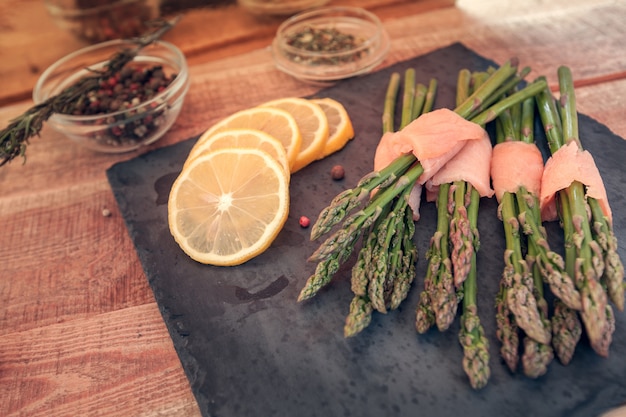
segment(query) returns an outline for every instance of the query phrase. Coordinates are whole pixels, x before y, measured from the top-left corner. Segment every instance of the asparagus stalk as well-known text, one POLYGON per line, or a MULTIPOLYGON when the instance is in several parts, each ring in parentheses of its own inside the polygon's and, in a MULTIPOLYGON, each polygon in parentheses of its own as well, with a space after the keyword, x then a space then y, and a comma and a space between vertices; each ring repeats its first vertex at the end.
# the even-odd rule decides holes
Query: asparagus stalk
MULTIPOLYGON (((463 313, 461 317, 461 329, 459 335, 459 339, 464 351, 463 367, 470 381, 471 386, 475 389, 480 389, 486 385, 490 377, 489 356, 489 343, 485 336, 483 327, 480 322, 476 300, 477 287, 476 250, 473 250, 471 259, 469 272, 463 284, 463 313)), ((471 230, 477 231, 477 221, 480 195, 472 189, 468 210, 468 215, 471 230)))
POLYGON ((507 285, 503 284, 508 281, 502 280, 500 286, 498 294, 496 298, 496 324, 497 326, 496 335, 500 343, 500 355, 504 360, 511 372, 515 372, 519 361, 519 333, 515 318, 508 306, 507 297, 507 285))
POLYGON ((428 297, 431 301, 431 307, 433 311, 437 328, 441 331, 447 330, 456 316, 459 300, 454 283, 452 262, 449 252, 449 238, 450 210, 448 204, 451 198, 452 188, 450 184, 440 186, 437 204, 438 208, 438 217, 437 230, 431 239, 431 246, 429 250, 429 257, 433 260, 429 264, 426 280, 430 280, 428 286, 432 286, 432 292, 428 297))
POLYGON ((351 302, 349 313, 346 319, 346 322, 344 326, 344 337, 350 337, 354 336, 363 330, 370 324, 372 317, 373 307, 367 298, 359 295, 355 295, 351 302))
POLYGON ((394 251, 398 258, 397 261, 398 264, 395 278, 389 301, 391 309, 397 309, 406 298, 416 274, 416 264, 418 256, 418 252, 413 240, 415 229, 415 225, 413 221, 413 214, 411 209, 407 208, 404 212, 404 231, 398 239, 400 248, 394 251))
MULTIPOLYGON (((545 229, 541 226, 537 199, 519 198, 520 211, 527 213, 534 213, 534 215, 520 217, 524 225, 525 232, 529 239, 529 249, 535 253, 535 264, 541 271, 543 278, 555 296, 553 313, 551 324, 553 337, 552 342, 555 352, 561 363, 565 365, 570 362, 582 332, 582 326, 578 317, 577 311, 582 309, 582 298, 571 277, 574 269, 571 262, 576 256, 572 245, 566 245, 566 255, 570 261, 571 266, 566 268, 564 259, 549 248, 545 229)), ((546 130, 549 143, 555 143, 555 138, 562 129, 561 119, 556 117, 556 108, 553 101, 549 98, 549 94, 541 93, 542 97, 537 99, 537 104, 545 109, 539 111, 545 126, 552 126, 546 130)), ((561 208, 563 217, 569 217, 569 206, 565 200, 561 208)), ((573 233, 570 221, 562 225, 566 236, 573 233)))
POLYGON ((382 124, 383 133, 394 131, 394 123, 396 102, 400 86, 400 74, 396 72, 391 74, 386 91, 384 105, 383 107, 382 124))
POLYGON ((401 119, 400 128, 401 128, 407 125, 415 118, 413 108, 415 100, 416 89, 415 78, 415 70, 412 68, 408 68, 405 73, 404 86, 403 106, 403 110, 401 114, 401 119))
POLYGON ((351 289, 354 295, 344 327, 344 337, 352 337, 368 326, 371 320, 374 309, 367 295, 369 283, 372 278, 372 273, 375 268, 373 265, 373 249, 378 238, 377 232, 377 224, 385 220, 379 217, 368 233, 367 238, 358 254, 358 258, 352 269, 351 280, 351 289))
POLYGON ((452 184, 453 194, 450 208, 454 211, 451 213, 450 226, 450 240, 452 247, 452 251, 451 255, 455 288, 460 288, 468 275, 473 254, 478 249, 474 244, 478 239, 471 228, 467 210, 467 201, 474 190, 469 183, 462 181, 457 181, 452 184))
POLYGON ((553 315, 551 319, 552 332, 553 336, 552 343, 558 358, 563 365, 569 364, 573 356, 576 346, 580 339, 582 332, 582 326, 575 310, 570 309, 567 305, 557 298, 554 302, 554 308, 553 315))
POLYGON ((424 282, 424 289, 420 294, 420 298, 416 310, 416 330, 420 333, 426 333, 430 327, 437 323, 439 330, 447 328, 456 315, 458 301, 454 290, 451 261, 449 257, 448 244, 449 215, 447 206, 450 184, 441 184, 436 202, 438 213, 437 228, 430 240, 430 244, 427 255, 429 261, 424 282))

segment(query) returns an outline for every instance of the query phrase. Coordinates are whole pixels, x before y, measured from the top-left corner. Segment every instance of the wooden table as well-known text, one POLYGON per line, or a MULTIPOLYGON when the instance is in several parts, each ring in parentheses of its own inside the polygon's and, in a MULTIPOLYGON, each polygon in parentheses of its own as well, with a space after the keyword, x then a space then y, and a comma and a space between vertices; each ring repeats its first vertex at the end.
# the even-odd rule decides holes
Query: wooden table
MULTIPOLYGON (((200 414, 104 174, 106 169, 116 162, 133 158, 137 153, 118 155, 96 154, 78 147, 47 127, 38 138, 31 139, 25 166, 19 159, 0 169, 0 266, 0 416, 80 416, 95 415, 144 416, 194 416, 200 414)), ((458 41, 499 63, 515 55, 534 70, 528 79, 544 74, 554 86, 558 65, 570 65, 577 84, 578 109, 610 127, 616 134, 626 138, 626 28, 626 3, 616 0, 529 0, 525 2, 490 0, 458 0, 455 6, 444 0, 387 0, 333 1, 332 4, 361 4, 380 15, 393 41, 385 66, 458 41)), ((299 82, 274 69, 267 47, 280 20, 259 20, 232 6, 188 12, 175 30, 165 36, 184 50, 190 62, 192 87, 177 123, 152 149, 177 142, 197 134, 225 115, 278 96, 311 94, 317 88, 299 82)), ((40 0, 10 0, 0 3, 0 123, 4 125, 31 105, 29 96, 37 76, 50 63, 83 44, 51 24, 40 0)))

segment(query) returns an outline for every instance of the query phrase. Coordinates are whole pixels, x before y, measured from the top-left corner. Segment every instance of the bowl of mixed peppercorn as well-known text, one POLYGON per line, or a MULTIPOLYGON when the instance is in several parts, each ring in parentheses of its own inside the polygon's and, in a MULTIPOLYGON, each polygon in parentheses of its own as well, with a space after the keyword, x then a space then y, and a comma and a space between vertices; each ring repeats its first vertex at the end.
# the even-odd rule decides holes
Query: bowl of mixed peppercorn
POLYGON ((381 22, 376 15, 362 8, 337 6, 319 8, 297 14, 286 20, 279 26, 272 45, 272 54, 277 68, 301 80, 319 83, 332 82, 370 72, 383 61, 389 51, 390 43, 389 38, 381 22))
POLYGON ((172 126, 180 111, 189 86, 187 63, 183 53, 173 44, 163 41, 155 41, 139 48, 133 41, 111 40, 84 48, 64 57, 45 70, 33 89, 33 99, 38 106, 62 94, 68 99, 54 101, 54 109, 46 123, 76 142, 93 150, 111 153, 116 153, 132 151, 156 141, 172 126))

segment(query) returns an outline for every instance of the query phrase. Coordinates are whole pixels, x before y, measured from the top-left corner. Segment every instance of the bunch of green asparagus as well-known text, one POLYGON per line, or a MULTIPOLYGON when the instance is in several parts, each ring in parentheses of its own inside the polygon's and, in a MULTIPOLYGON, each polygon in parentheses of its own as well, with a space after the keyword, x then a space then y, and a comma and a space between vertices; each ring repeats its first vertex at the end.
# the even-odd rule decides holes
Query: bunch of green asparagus
MULTIPOLYGON (((498 213, 503 225, 506 245, 504 256, 505 265, 500 284, 500 290, 496 299, 497 336, 501 344, 500 353, 510 370, 514 372, 517 368, 519 357, 520 329, 524 331, 522 365, 525 375, 535 378, 544 375, 554 356, 553 341, 564 363, 571 358, 567 343, 580 336, 575 315, 568 338, 553 338, 548 317, 548 304, 544 296, 544 278, 566 302, 575 307, 578 302, 577 292, 571 279, 563 270, 564 263, 560 255, 550 250, 545 230, 541 225, 541 217, 539 209, 539 197, 522 186, 515 192, 504 192, 501 199, 498 213)), ((534 98, 530 98, 502 113, 496 121, 496 142, 519 141, 534 143, 534 117, 535 109, 534 98)), ((560 306, 565 306, 558 296, 555 301, 560 306)))
MULTIPOLYGON (((595 200, 584 198, 584 185, 574 184, 559 195, 559 204, 566 243, 565 260, 549 247, 546 232, 542 225, 538 197, 522 187, 517 193, 504 193, 498 212, 503 225, 506 242, 505 265, 496 302, 497 335, 501 345, 500 352, 510 369, 516 370, 519 359, 520 335, 523 331, 522 369, 527 376, 536 377, 544 374, 555 353, 564 364, 570 361, 582 332, 579 311, 595 350, 606 355, 614 326, 613 315, 607 297, 621 310, 624 303, 624 269, 617 253, 617 243, 610 223, 595 200), (545 289, 550 290, 554 304, 550 315, 545 289)), ((417 250, 413 241, 415 215, 408 203, 410 193, 424 170, 413 154, 409 153, 399 157, 386 167, 362 177, 356 186, 337 195, 320 214, 311 231, 312 241, 329 235, 308 260, 318 264, 299 294, 298 301, 312 298, 326 285, 357 248, 358 252, 351 276, 352 299, 344 326, 345 337, 355 336, 369 325, 374 311, 382 313, 398 308, 407 295, 415 277, 417 250)), ((489 347, 478 314, 476 261, 480 244, 477 221, 480 196, 470 183, 461 181, 440 185, 436 201, 438 221, 427 252, 428 265, 416 312, 416 330, 422 334, 435 325, 441 332, 449 329, 462 305, 459 340, 464 350, 463 366, 473 388, 482 388, 490 378, 489 347)), ((512 59, 497 69, 473 73, 464 69, 458 74, 456 114, 484 127, 494 121, 497 141, 518 140, 533 143, 534 116, 537 106, 553 153, 564 143, 563 137, 577 138, 572 89, 564 88, 560 117, 545 80, 541 77, 522 88, 520 83, 529 72, 529 67, 518 70, 516 60, 512 59)), ((405 71, 399 130, 433 107, 438 84, 433 78, 428 85, 415 82, 415 71, 411 69, 405 71)), ((399 73, 392 73, 386 93, 382 121, 383 133, 394 132, 395 109, 399 94, 401 77, 399 73)))
MULTIPOLYGON (((608 356, 613 333, 615 329, 614 313, 610 301, 618 310, 623 311, 626 285, 624 281, 624 267, 617 252, 617 240, 613 231, 611 221, 601 209, 598 200, 586 195, 586 186, 575 180, 569 187, 557 193, 557 204, 560 221, 564 233, 565 251, 565 272, 572 278, 578 293, 578 305, 559 306, 553 320, 555 340, 570 346, 572 353, 578 339, 563 342, 561 335, 571 333, 575 321, 572 310, 578 311, 583 323, 592 348, 601 356, 608 356)), ((570 69, 563 66, 558 69, 560 99, 556 101, 548 88, 544 89, 536 98, 539 114, 546 133, 548 145, 552 154, 571 141, 575 142, 580 152, 583 150, 579 135, 573 80, 570 69)))
MULTIPOLYGON (((463 181, 440 185, 437 198, 438 224, 428 252, 429 264, 416 311, 416 328, 419 333, 424 333, 435 324, 440 331, 448 330, 457 315, 457 305, 462 302, 461 329, 458 338, 464 350, 463 366, 473 388, 478 389, 485 386, 490 376, 489 357, 489 345, 479 318, 476 299, 477 289, 477 272, 476 267, 477 255, 480 245, 477 221, 480 196, 470 183, 463 181)), ((545 85, 545 80, 540 80, 511 95, 505 94, 517 86, 529 72, 529 68, 524 68, 517 72, 516 66, 507 63, 498 69, 472 73, 468 69, 460 70, 457 83, 457 105, 456 112, 474 122, 484 126, 498 116, 517 106, 524 100, 531 100, 545 85), (486 94, 481 102, 474 100, 477 93, 486 94)))
MULTIPOLYGON (((328 284, 341 265, 349 258, 358 242, 361 241, 356 263, 352 269, 352 288, 354 295, 344 327, 345 337, 354 336, 369 325, 374 310, 384 313, 389 309, 397 308, 406 297, 414 277, 417 252, 413 242, 415 228, 412 211, 407 202, 408 195, 424 169, 411 153, 401 156, 384 169, 372 172, 361 179, 356 186, 341 193, 322 211, 312 229, 312 241, 335 230, 319 247, 308 260, 317 262, 317 268, 300 292, 299 301, 313 297, 324 286, 328 284)), ((463 331, 460 339, 467 353, 466 368, 485 368, 487 345, 477 314, 476 303, 476 285, 475 248, 477 244, 477 194, 468 184, 456 184, 448 188, 457 190, 450 195, 458 202, 450 220, 455 236, 453 240, 462 239, 462 244, 452 248, 457 271, 463 268, 465 272, 456 272, 469 278, 459 278, 459 285, 463 285, 464 299, 463 331), (472 203, 467 206, 463 203, 466 199, 472 203)), ((514 96, 499 101, 502 94, 518 84, 528 70, 518 73, 516 60, 511 60, 493 72, 487 80, 470 94, 468 89, 455 112, 483 126, 496 118, 499 113, 523 98, 532 96, 545 87, 545 80, 531 84, 514 96)), ((400 129, 432 107, 437 84, 434 79, 427 85, 415 84, 413 69, 405 72, 400 129)), ((399 90, 400 74, 395 73, 391 76, 386 95, 383 116, 383 132, 393 131, 394 111, 399 90)), ((434 238, 429 254, 431 264, 437 259, 445 259, 441 264, 451 263, 447 250, 448 233, 438 230, 441 240, 437 245, 434 238), (444 252, 444 256, 435 253, 435 245, 444 252)), ((454 318, 459 298, 453 289, 448 295, 451 301, 448 321, 454 318)), ((444 276, 438 272, 427 279, 441 281, 444 276)), ((486 378, 476 378, 475 386, 482 386, 488 377, 487 371, 486 378)), ((448 218, 447 214, 441 216, 441 223, 448 218)), ((434 295, 425 297, 434 300, 434 295)))

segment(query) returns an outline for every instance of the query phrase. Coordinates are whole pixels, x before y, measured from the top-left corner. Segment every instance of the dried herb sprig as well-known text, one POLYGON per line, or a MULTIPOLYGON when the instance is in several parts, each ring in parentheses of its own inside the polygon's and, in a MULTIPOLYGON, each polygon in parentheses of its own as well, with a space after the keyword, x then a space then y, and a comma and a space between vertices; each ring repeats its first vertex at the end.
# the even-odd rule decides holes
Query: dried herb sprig
POLYGON ((136 57, 140 50, 159 39, 165 33, 171 29, 178 22, 179 16, 170 20, 157 20, 150 26, 154 26, 147 33, 139 37, 130 39, 135 47, 122 49, 112 56, 102 71, 93 71, 94 75, 82 78, 56 95, 49 98, 45 101, 30 108, 21 115, 11 121, 6 128, 0 130, 0 167, 21 155, 26 162, 26 150, 30 138, 39 135, 44 123, 55 113, 63 113, 63 109, 83 95, 97 87, 101 81, 108 79, 136 57))

